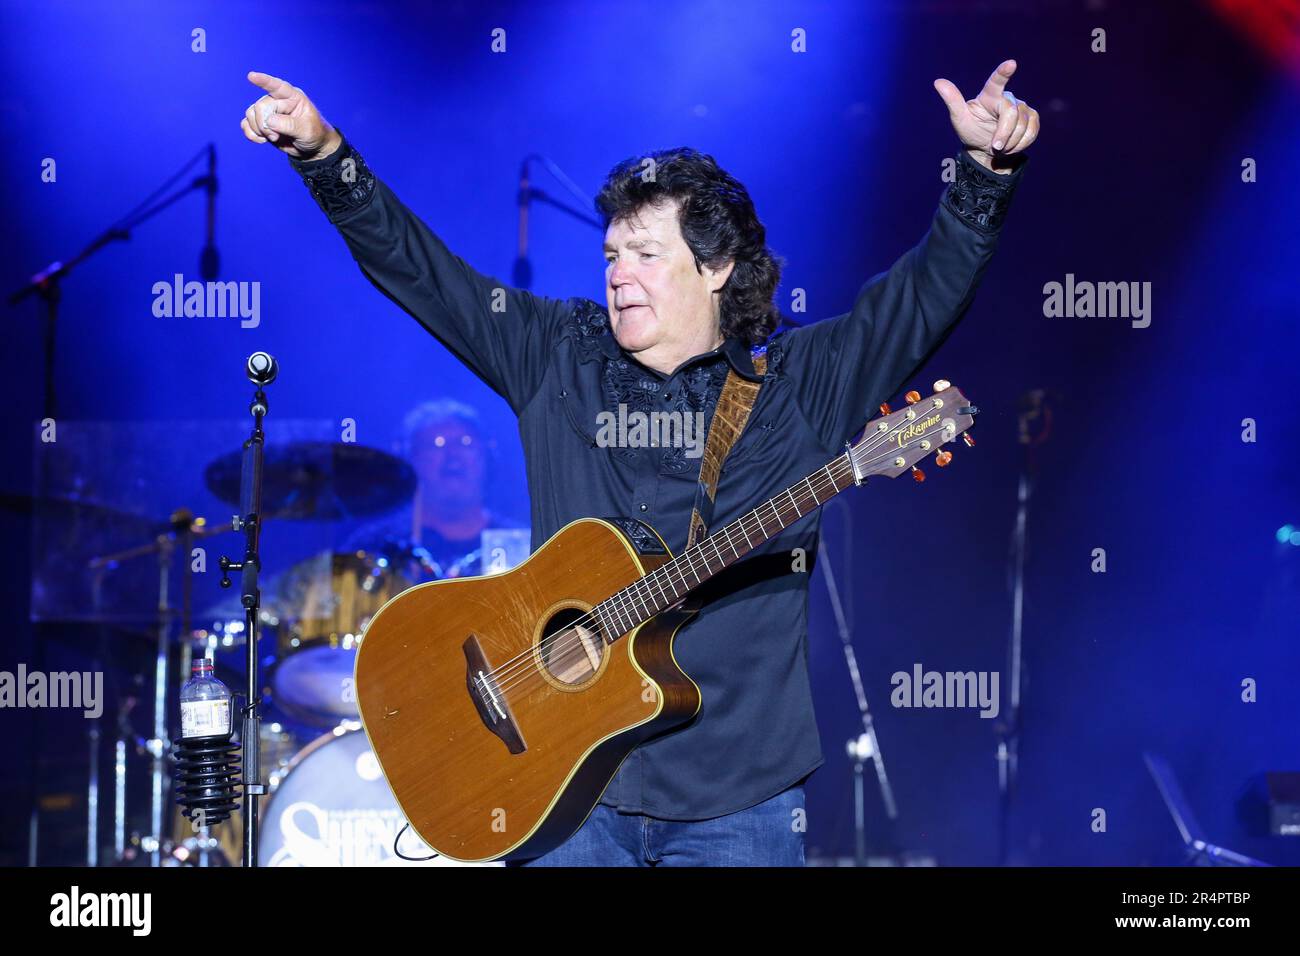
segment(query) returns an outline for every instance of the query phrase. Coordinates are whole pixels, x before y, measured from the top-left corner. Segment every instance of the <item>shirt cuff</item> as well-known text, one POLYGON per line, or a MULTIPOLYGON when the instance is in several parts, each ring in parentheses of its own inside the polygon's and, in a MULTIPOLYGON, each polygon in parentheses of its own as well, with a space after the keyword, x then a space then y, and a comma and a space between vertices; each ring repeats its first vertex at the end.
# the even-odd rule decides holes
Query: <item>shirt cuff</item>
POLYGON ((342 141, 339 146, 330 156, 317 160, 302 161, 289 157, 290 164, 300 175, 316 202, 331 220, 336 220, 366 205, 374 193, 376 180, 364 159, 339 130, 342 141))
POLYGON ((1001 229, 1014 191, 1022 175, 1028 157, 1022 153, 1016 160, 1012 173, 1002 175, 986 168, 963 151, 958 154, 955 179, 945 192, 942 202, 953 214, 976 230, 984 234, 995 234, 1001 229))

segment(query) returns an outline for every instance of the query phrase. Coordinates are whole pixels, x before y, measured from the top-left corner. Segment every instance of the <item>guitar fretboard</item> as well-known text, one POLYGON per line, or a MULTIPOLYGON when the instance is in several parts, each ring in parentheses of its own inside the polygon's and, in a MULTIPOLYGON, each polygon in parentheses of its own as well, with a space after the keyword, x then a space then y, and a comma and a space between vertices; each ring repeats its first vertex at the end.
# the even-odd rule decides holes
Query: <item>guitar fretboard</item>
POLYGON ((821 469, 789 487, 750 512, 714 532, 669 562, 603 601, 592 610, 606 643, 611 643, 660 612, 677 603, 695 588, 856 482, 851 452, 846 452, 821 469))

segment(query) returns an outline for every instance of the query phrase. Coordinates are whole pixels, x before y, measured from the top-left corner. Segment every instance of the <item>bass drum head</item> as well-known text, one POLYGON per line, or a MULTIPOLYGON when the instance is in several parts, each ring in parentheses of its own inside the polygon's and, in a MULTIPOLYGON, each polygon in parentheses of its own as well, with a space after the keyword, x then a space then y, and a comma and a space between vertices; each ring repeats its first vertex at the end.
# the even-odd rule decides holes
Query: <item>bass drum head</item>
MULTIPOLYGON (((365 735, 358 722, 348 721, 304 747, 288 765, 262 809, 258 849, 261 867, 302 866, 328 867, 417 865, 394 854, 394 841, 406 823, 365 735)), ((400 849, 406 856, 421 858, 432 852, 409 827, 401 836, 400 849)), ((464 865, 438 856, 422 865, 464 865)))

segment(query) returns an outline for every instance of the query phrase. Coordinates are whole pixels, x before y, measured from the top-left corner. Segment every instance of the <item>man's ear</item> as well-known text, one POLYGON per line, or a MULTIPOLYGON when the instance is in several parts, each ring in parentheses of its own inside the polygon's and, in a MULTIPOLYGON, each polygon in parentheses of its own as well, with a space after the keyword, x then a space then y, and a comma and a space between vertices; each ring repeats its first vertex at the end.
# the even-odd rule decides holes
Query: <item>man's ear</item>
POLYGON ((715 270, 705 265, 703 269, 711 293, 720 292, 728 280, 734 269, 735 263, 734 259, 728 261, 719 269, 715 270))

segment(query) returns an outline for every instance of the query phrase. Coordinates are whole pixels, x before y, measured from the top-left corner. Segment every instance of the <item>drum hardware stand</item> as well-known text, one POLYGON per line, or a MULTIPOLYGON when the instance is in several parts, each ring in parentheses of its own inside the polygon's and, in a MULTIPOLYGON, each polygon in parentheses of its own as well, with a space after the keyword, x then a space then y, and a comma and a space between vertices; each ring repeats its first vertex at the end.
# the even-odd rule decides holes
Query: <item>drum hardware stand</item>
MULTIPOLYGON (((87 564, 92 572, 92 590, 95 609, 100 608, 104 572, 125 560, 152 553, 157 555, 159 580, 154 677, 154 719, 151 737, 142 739, 134 734, 126 715, 135 701, 120 703, 114 750, 114 858, 120 863, 125 857, 125 783, 128 742, 134 743, 136 750, 150 754, 151 772, 150 831, 138 841, 150 858, 150 866, 160 866, 170 842, 170 825, 165 820, 164 790, 171 771, 168 765, 171 743, 167 704, 167 686, 172 673, 171 641, 172 625, 178 610, 171 605, 170 590, 171 568, 179 540, 183 557, 182 605, 179 609, 182 633, 189 633, 191 622, 192 570, 189 558, 196 530, 195 517, 188 509, 180 508, 169 517, 170 529, 156 536, 153 542, 91 559, 87 564)), ((92 760, 92 778, 89 790, 89 803, 98 799, 98 758, 92 760)), ((189 661, 182 659, 182 667, 188 667, 189 661)), ((210 529, 209 534, 226 529, 210 529)))
POLYGON ((167 716, 167 685, 170 661, 170 637, 172 618, 169 588, 170 567, 175 545, 168 535, 162 535, 158 541, 159 582, 158 627, 154 674, 154 711, 153 734, 145 743, 151 759, 150 828, 153 838, 145 848, 149 851, 151 867, 160 866, 166 834, 164 830, 163 794, 168 774, 166 760, 170 744, 167 716))
POLYGON ((823 569, 838 633, 843 645, 848 674, 852 683, 863 726, 863 733, 849 740, 846 745, 847 754, 853 760, 855 816, 855 865, 862 867, 867 865, 866 839, 865 764, 869 760, 874 763, 877 780, 885 810, 891 829, 896 825, 898 813, 891 784, 887 775, 872 716, 859 671, 850 633, 832 568, 823 540, 819 536, 818 547, 818 562, 823 569))
POLYGON ((128 743, 134 744, 140 750, 139 742, 130 724, 129 715, 137 701, 134 695, 125 695, 119 699, 117 717, 117 733, 114 744, 114 797, 113 801, 114 819, 114 860, 120 864, 126 857, 126 788, 128 743))
MULTIPOLYGON (((158 535, 154 543, 114 554, 91 558, 93 607, 98 611, 102 608, 103 573, 127 557, 153 552, 157 554, 159 570, 158 615, 154 677, 154 724, 152 737, 138 742, 151 758, 150 833, 139 842, 149 854, 151 867, 160 865, 166 836, 163 821, 163 791, 167 774, 166 762, 169 745, 166 704, 166 691, 170 662, 170 626, 173 614, 169 601, 170 566, 174 549, 174 537, 180 529, 178 515, 184 515, 186 521, 193 519, 186 511, 172 516, 173 530, 158 535)), ((130 733, 125 714, 125 703, 119 703, 118 731, 114 747, 114 839, 115 861, 121 863, 125 850, 125 775, 126 741, 130 733)), ((88 806, 86 860, 90 867, 98 865, 99 749, 101 734, 96 724, 89 733, 88 806)))
MULTIPOLYGON (((88 733, 88 760, 86 866, 92 868, 98 866, 99 756, 100 734, 98 721, 91 721, 88 733)), ((102 569, 96 569, 91 581, 92 607, 98 615, 102 609, 102 596, 103 574, 102 569)), ((105 625, 101 622, 97 627, 98 646, 96 654, 105 654, 105 625)), ((92 673, 103 670, 100 658, 96 656, 92 661, 92 673)))
POLYGON ((1244 855, 1205 840, 1205 834, 1193 812, 1170 765, 1162 756, 1149 752, 1143 752, 1144 761, 1166 807, 1177 828, 1185 848, 1185 866, 1206 866, 1273 867, 1270 863, 1244 855))
POLYGON ((259 749, 261 723, 258 666, 258 644, 260 620, 260 591, 259 587, 263 457, 265 439, 262 424, 269 407, 263 387, 275 380, 278 370, 275 360, 266 352, 255 352, 247 361, 246 372, 256 387, 250 410, 254 421, 251 437, 243 444, 243 470, 241 480, 241 513, 234 518, 233 527, 245 534, 245 552, 242 562, 234 563, 224 556, 220 557, 221 587, 231 587, 230 570, 241 571, 241 602, 245 610, 247 643, 247 704, 243 709, 241 740, 244 797, 242 818, 243 834, 243 867, 257 867, 259 798, 267 793, 260 778, 259 749))

